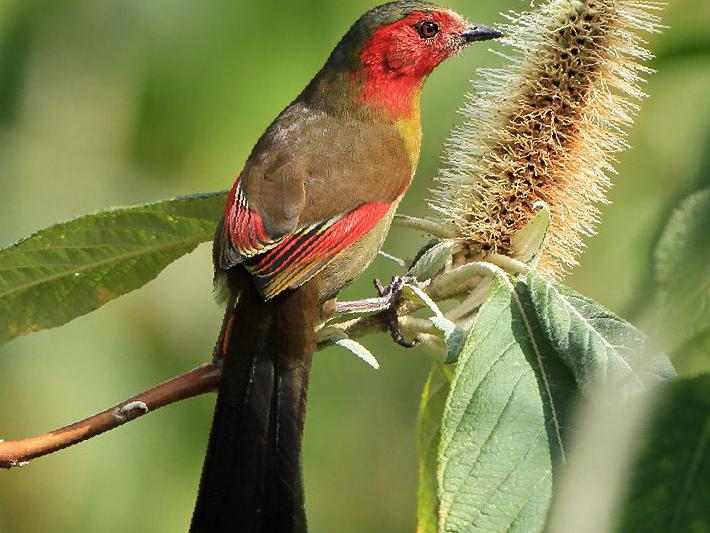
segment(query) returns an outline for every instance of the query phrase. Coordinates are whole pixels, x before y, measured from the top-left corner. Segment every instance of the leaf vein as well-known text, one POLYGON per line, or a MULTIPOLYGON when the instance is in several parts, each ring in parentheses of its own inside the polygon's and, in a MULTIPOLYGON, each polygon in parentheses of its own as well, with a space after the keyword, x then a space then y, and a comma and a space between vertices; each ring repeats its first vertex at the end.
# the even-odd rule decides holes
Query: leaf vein
POLYGON ((108 264, 121 262, 147 255, 153 255, 153 253, 161 253, 172 250, 191 246, 195 247, 202 241, 197 241, 194 237, 180 240, 151 248, 151 254, 141 251, 109 258, 86 265, 75 266, 64 271, 45 278, 19 285, 9 290, 0 293, 0 299, 5 298, 12 294, 49 283, 54 281, 80 273, 92 270, 108 264))

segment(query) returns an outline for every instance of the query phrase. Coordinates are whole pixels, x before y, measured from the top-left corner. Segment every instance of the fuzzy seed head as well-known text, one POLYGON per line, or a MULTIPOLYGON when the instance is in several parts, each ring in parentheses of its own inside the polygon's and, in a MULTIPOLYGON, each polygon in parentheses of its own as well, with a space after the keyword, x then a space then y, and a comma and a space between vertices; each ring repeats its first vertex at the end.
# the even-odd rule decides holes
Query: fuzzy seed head
POLYGON ((474 85, 476 92, 463 107, 464 123, 452 132, 444 154, 444 168, 441 172, 431 205, 446 222, 454 224, 468 261, 494 253, 516 256, 511 240, 534 216, 533 204, 541 200, 550 207, 552 218, 547 243, 540 261, 540 270, 556 279, 574 264, 583 246, 583 236, 593 234, 599 216, 598 205, 604 203, 615 154, 626 148, 624 129, 630 126, 637 108, 636 101, 645 96, 639 87, 643 75, 652 71, 641 63, 651 58, 637 32, 658 32, 661 28, 657 14, 664 4, 639 0, 552 0, 535 12, 505 15, 511 23, 503 27, 504 43, 517 51, 504 68, 479 69, 474 85))

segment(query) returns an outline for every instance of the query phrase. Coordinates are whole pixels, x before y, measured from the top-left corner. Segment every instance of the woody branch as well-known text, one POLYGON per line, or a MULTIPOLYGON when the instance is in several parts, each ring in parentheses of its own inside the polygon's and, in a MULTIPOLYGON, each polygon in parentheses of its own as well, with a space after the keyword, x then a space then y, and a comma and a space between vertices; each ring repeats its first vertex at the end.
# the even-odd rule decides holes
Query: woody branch
MULTIPOLYGON (((221 365, 219 361, 213 361, 138 394, 93 416, 58 429, 23 439, 0 440, 0 468, 22 467, 33 459, 54 453, 119 427, 159 408, 190 398, 215 391, 219 385, 221 374, 221 365)), ((469 292, 481 279, 481 271, 469 264, 436 276, 424 291, 437 302, 469 292)), ((368 334, 387 330, 387 322, 383 313, 352 320, 334 325, 350 337, 361 337, 368 334)), ((407 300, 403 302, 399 312, 405 317, 423 307, 421 302, 407 300)), ((329 338, 319 340, 319 350, 332 343, 329 338)))
POLYGON ((209 363, 143 392, 98 414, 59 429, 28 438, 22 439, 0 441, 0 468, 8 468, 24 466, 32 459, 53 453, 91 438, 120 426, 164 406, 215 390, 219 383, 221 370, 218 363, 209 363))

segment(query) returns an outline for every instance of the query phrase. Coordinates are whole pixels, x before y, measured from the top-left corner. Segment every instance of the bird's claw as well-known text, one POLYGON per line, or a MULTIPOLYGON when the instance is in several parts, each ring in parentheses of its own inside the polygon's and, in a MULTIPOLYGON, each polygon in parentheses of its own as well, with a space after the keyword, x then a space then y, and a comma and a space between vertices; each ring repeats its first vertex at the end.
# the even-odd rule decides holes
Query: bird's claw
POLYGON ((407 284, 417 281, 409 277, 395 276, 389 285, 385 286, 376 277, 373 281, 379 296, 388 299, 389 307, 384 313, 390 333, 394 342, 406 348, 411 348, 419 344, 416 339, 409 341, 405 339, 399 327, 398 320, 398 306, 401 300, 402 289, 407 284))

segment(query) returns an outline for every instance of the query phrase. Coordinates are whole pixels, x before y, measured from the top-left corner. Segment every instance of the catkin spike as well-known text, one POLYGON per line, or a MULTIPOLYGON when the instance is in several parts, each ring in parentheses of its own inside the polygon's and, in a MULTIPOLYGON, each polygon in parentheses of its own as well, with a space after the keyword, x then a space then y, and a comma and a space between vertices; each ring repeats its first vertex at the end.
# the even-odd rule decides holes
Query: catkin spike
POLYGON ((515 49, 513 58, 499 52, 507 60, 507 67, 479 69, 474 89, 463 107, 464 123, 453 131, 445 148, 444 167, 437 179, 439 183, 430 205, 445 221, 454 225, 469 261, 493 253, 512 255, 511 238, 534 216, 533 205, 542 200, 551 208, 552 221, 539 269, 556 279, 572 266, 583 247, 583 237, 592 235, 598 222, 598 205, 607 202, 605 194, 609 187, 615 154, 627 148, 624 130, 630 126, 639 106, 634 102, 645 96, 639 85, 652 70, 640 63, 652 57, 637 32, 659 32, 662 28, 658 14, 665 4, 638 0, 551 0, 534 12, 503 14, 511 23, 503 26, 503 43, 515 49))

